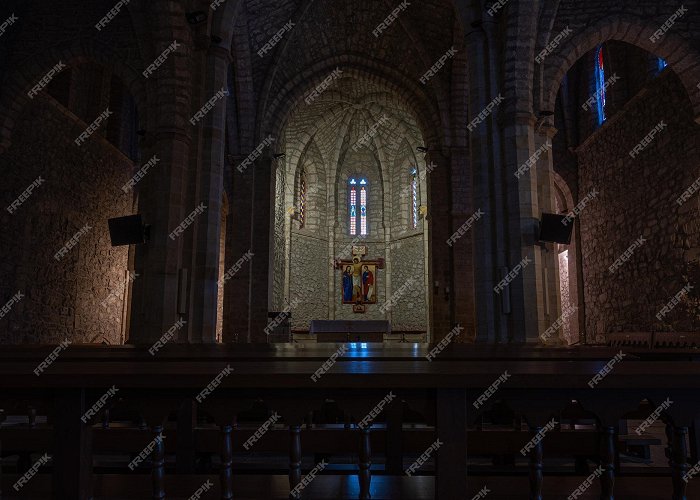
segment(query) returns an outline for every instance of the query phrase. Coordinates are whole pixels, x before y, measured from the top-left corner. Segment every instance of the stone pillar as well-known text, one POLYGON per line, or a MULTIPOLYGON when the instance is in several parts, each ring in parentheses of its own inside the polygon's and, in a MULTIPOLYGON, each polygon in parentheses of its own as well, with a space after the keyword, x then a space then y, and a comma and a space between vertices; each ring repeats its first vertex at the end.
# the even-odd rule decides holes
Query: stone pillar
MULTIPOLYGON (((252 249, 252 221, 251 212, 253 205, 252 197, 255 167, 251 165, 241 172, 237 168, 248 156, 236 155, 229 157, 233 178, 232 195, 229 201, 231 214, 227 220, 227 240, 226 245, 225 268, 229 269, 247 252, 252 249)), ((224 320, 223 343, 230 343, 237 342, 244 343, 248 342, 249 317, 250 313, 250 282, 252 270, 252 263, 248 260, 231 278, 224 286, 224 320)))
MULTIPOLYGON (((172 55, 147 82, 149 101, 148 108, 141 110, 144 117, 141 121, 147 125, 144 139, 141 145, 142 157, 146 162, 155 155, 160 160, 137 184, 139 213, 143 215, 144 223, 150 225, 150 239, 146 244, 134 246, 134 270, 139 276, 133 283, 129 343, 150 344, 157 340, 179 320, 188 320, 185 310, 178 307, 179 278, 181 269, 189 265, 182 262, 182 252, 187 234, 170 239, 171 232, 180 225, 193 209, 186 201, 190 152, 193 145, 193 134, 189 120, 192 115, 192 89, 189 60, 190 48, 189 30, 182 30, 182 48, 172 55)), ((166 48, 173 40, 173 29, 178 25, 185 29, 184 12, 175 3, 164 0, 154 0, 151 11, 159 13, 158 19, 154 19, 152 28, 155 58, 155 47, 166 48)))
MULTIPOLYGON (((475 310, 474 279, 474 227, 452 244, 452 250, 453 260, 452 265, 454 277, 450 294, 450 298, 453 305, 454 322, 464 327, 461 341, 474 338, 477 323, 475 310)), ((451 183, 452 188, 451 225, 452 231, 457 231, 476 211, 473 205, 471 174, 470 162, 467 148, 451 147, 452 170, 451 183)), ((478 221, 474 224, 479 224, 484 221, 478 221)))
POLYGON ((516 178, 514 173, 531 158, 537 149, 535 137, 535 119, 532 113, 520 113, 510 114, 505 132, 507 200, 509 213, 514 214, 509 221, 509 232, 510 240, 508 260, 508 271, 513 270, 520 262, 529 261, 510 284, 509 288, 512 312, 509 325, 513 341, 539 342, 539 335, 548 327, 545 315, 545 305, 544 301, 545 287, 544 280, 546 260, 542 246, 537 245, 538 235, 538 220, 541 214, 538 195, 538 177, 539 169, 531 169, 530 174, 516 178))
POLYGON ((431 292, 432 323, 429 327, 430 333, 430 341, 436 342, 443 338, 454 326, 454 316, 450 298, 446 290, 454 290, 452 262, 452 249, 447 242, 453 231, 451 225, 451 198, 450 191, 451 163, 450 158, 441 152, 431 150, 427 155, 426 160, 428 165, 435 164, 434 168, 428 177, 429 181, 428 206, 427 221, 429 225, 429 250, 428 254, 431 266, 429 274, 429 285, 431 292))
POLYGON ((252 250, 254 254, 252 262, 250 281, 250 312, 248 336, 248 341, 254 343, 267 343, 267 336, 264 330, 268 322, 267 315, 271 301, 272 288, 271 257, 270 244, 272 240, 273 218, 272 202, 274 198, 274 189, 272 181, 272 160, 268 151, 266 155, 255 162, 253 178, 252 233, 252 250))
MULTIPOLYGON (((504 104, 498 104, 488 121, 490 132, 485 140, 490 143, 492 163, 491 167, 492 177, 491 181, 492 199, 491 211, 493 224, 495 267, 494 285, 500 281, 508 267, 508 261, 507 248, 511 241, 507 226, 511 213, 505 207, 508 194, 508 183, 503 154, 504 144, 502 122, 504 104)), ((496 23, 492 21, 484 21, 483 25, 488 51, 488 89, 486 102, 490 103, 504 94, 499 73, 501 66, 499 41, 496 36, 496 23)), ((495 341, 503 343, 513 340, 513 330, 509 330, 511 316, 510 303, 507 290, 497 295, 492 287, 492 298, 497 296, 494 310, 495 316, 494 321, 495 341)))
POLYGON ((150 242, 135 247, 134 270, 140 277, 133 282, 133 293, 129 343, 144 344, 157 340, 181 317, 178 313, 178 277, 181 266, 181 255, 182 237, 172 240, 169 235, 187 216, 182 200, 183 184, 189 154, 191 134, 182 127, 162 125, 153 132, 153 142, 146 144, 144 158, 150 158, 155 154, 160 160, 158 166, 150 170, 139 184, 139 212, 143 215, 144 223, 150 225, 150 242))
MULTIPOLYGON (((493 183, 493 169, 491 159, 489 132, 487 125, 483 123, 468 132, 473 176, 473 205, 475 210, 483 210, 484 217, 470 229, 474 240, 475 289, 476 298, 475 309, 477 318, 475 342, 496 342, 496 322, 500 305, 493 290, 497 281, 495 273, 497 268, 495 231, 495 225, 499 221, 494 215, 495 206, 491 187, 493 183)), ((470 121, 483 110, 491 100, 487 80, 487 73, 484 69, 486 62, 486 38, 483 30, 474 29, 466 36, 465 41, 469 66, 469 82, 470 94, 468 117, 470 121)))
MULTIPOLYGON (((196 230, 188 240, 192 246, 191 259, 191 283, 189 289, 189 302, 188 341, 194 342, 216 343, 216 330, 222 199, 223 191, 226 103, 226 98, 217 103, 200 124, 200 138, 196 182, 197 188, 193 202, 193 207, 203 202, 208 209, 196 219, 196 230)), ((207 77, 204 83, 203 102, 206 102, 220 91, 228 88, 228 67, 230 63, 230 56, 228 51, 222 47, 212 45, 209 49, 206 58, 207 77)))

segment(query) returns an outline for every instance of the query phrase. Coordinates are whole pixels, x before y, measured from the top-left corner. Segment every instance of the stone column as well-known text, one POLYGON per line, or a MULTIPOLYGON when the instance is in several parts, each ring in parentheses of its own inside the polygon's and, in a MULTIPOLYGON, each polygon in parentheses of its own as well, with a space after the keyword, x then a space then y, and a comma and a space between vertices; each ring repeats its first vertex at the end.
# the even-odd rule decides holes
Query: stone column
POLYGON ((431 291, 432 323, 429 328, 431 341, 436 342, 445 336, 454 326, 454 320, 453 309, 450 305, 450 300, 446 293, 447 289, 453 290, 452 248, 446 242, 453 232, 451 226, 451 201, 450 190, 451 162, 449 157, 441 152, 430 150, 426 158, 427 165, 435 164, 434 168, 428 177, 429 181, 429 189, 427 221, 429 225, 429 256, 431 267, 429 285, 431 291))
MULTIPOLYGON (((223 191, 226 103, 226 98, 219 100, 199 125, 200 129, 200 137, 196 182, 197 189, 193 200, 194 206, 204 202, 208 209, 196 219, 196 229, 189 240, 192 248, 191 257, 191 282, 189 292, 189 307, 188 338, 190 342, 200 342, 211 343, 216 342, 216 330, 222 199, 223 191)), ((230 63, 229 51, 219 46, 211 45, 206 56, 207 77, 204 83, 203 102, 206 102, 223 89, 228 90, 228 67, 230 63)))
MULTIPOLYGON (((453 306, 454 322, 464 328, 461 341, 474 337, 477 322, 475 310, 474 279, 474 227, 452 244, 453 260, 452 264, 454 277, 450 294, 451 302, 453 306)), ((452 169, 451 183, 452 187, 451 225, 452 231, 457 231, 476 211, 473 205, 470 159, 466 148, 458 147, 451 147, 452 169)), ((483 219, 474 224, 483 223, 483 219)))
MULTIPOLYGON (((494 110, 488 122, 490 126, 490 132, 484 140, 490 143, 492 181, 492 202, 491 209, 494 244, 495 270, 494 285, 500 281, 508 267, 508 258, 507 249, 511 239, 507 229, 507 225, 511 214, 505 207, 508 194, 507 187, 508 183, 503 154, 504 144, 504 138, 502 124, 503 111, 505 104, 498 104, 494 110)), ((483 25, 488 52, 488 83, 487 102, 491 103, 504 96, 504 89, 500 86, 501 79, 499 74, 501 65, 499 57, 501 53, 495 31, 497 27, 494 21, 484 21, 483 25)), ((494 310, 495 315, 494 319, 495 341, 504 343, 513 340, 513 331, 509 329, 510 316, 511 312, 508 290, 504 290, 496 299, 494 310)), ((492 287, 491 297, 497 297, 492 287)))
MULTIPOLYGON (((161 124, 152 134, 154 142, 148 142, 144 149, 144 158, 150 158, 155 154, 160 160, 158 166, 150 170, 139 184, 139 212, 143 215, 144 223, 150 225, 150 239, 146 244, 135 246, 134 269, 139 276, 133 283, 133 293, 129 343, 151 343, 161 337, 180 317, 177 306, 179 270, 181 266, 181 254, 182 238, 170 239, 169 235, 186 217, 183 201, 183 186, 192 135, 181 126, 161 124)), ((173 119, 170 123, 183 123, 173 119)))
POLYGON ((535 117, 530 113, 512 113, 508 120, 509 125, 505 128, 506 154, 506 177, 509 212, 515 215, 509 219, 509 232, 510 240, 508 260, 508 271, 513 270, 519 263, 528 261, 509 286, 512 313, 509 325, 513 341, 539 342, 539 335, 548 327, 545 312, 544 294, 546 294, 544 280, 546 261, 542 246, 537 245, 538 235, 538 220, 541 214, 538 193, 538 170, 530 169, 530 175, 525 175, 517 179, 513 173, 530 159, 537 149, 535 135, 535 117))
MULTIPOLYGON (((498 221, 494 215, 495 208, 491 186, 493 171, 490 152, 489 133, 486 124, 482 123, 468 132, 473 178, 473 188, 472 192, 474 209, 484 211, 484 217, 470 229, 474 243, 475 288, 476 299, 475 308, 477 320, 475 342, 494 342, 496 338, 496 320, 500 305, 493 290, 497 280, 495 274, 497 266, 494 226, 498 221)), ((473 120, 484 109, 491 100, 487 80, 487 73, 484 69, 486 63, 486 39, 484 31, 480 29, 474 29, 466 36, 465 41, 469 66, 469 84, 470 94, 468 119, 473 120)))
MULTIPOLYGON (((248 155, 238 155, 229 157, 233 180, 232 195, 229 201, 231 214, 227 221, 227 235, 225 263, 225 269, 231 268, 247 251, 252 250, 252 223, 251 212, 253 204, 252 199, 255 166, 251 165, 241 172, 238 168, 248 155)), ((223 343, 245 343, 249 341, 248 337, 250 306, 250 283, 252 268, 252 263, 248 260, 231 278, 225 285, 223 291, 225 299, 224 304, 224 320, 223 343)))
POLYGON ((250 312, 248 338, 251 343, 267 343, 267 336, 264 330, 268 323, 267 315, 271 301, 272 287, 271 259, 270 242, 272 241, 273 219, 272 201, 274 197, 274 189, 272 180, 272 159, 269 151, 255 162, 253 177, 252 234, 252 250, 254 254, 252 262, 250 282, 250 312))

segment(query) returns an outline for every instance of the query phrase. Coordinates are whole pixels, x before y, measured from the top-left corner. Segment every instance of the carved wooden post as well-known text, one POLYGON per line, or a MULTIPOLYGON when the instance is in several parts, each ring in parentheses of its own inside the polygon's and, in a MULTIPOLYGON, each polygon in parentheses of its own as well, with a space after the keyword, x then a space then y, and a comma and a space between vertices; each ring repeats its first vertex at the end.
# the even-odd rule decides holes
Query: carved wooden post
POLYGON ((154 443, 155 445, 152 452, 152 473, 153 499, 160 500, 165 498, 165 487, 164 483, 165 471, 165 450, 164 441, 161 437, 163 429, 163 425, 158 425, 153 428, 156 435, 154 443))
POLYGON ((467 392, 463 389, 438 389, 436 395, 436 425, 437 437, 441 445, 437 448, 436 461, 435 498, 442 500, 461 500, 465 498, 467 490, 467 392))
POLYGON ((178 406, 177 414, 176 472, 179 474, 190 474, 194 472, 195 456, 195 441, 194 434, 196 425, 197 413, 197 407, 192 399, 186 399, 178 406))
MULTIPOLYGON (((529 455, 529 466, 530 470, 529 474, 530 490, 530 500, 542 500, 543 472, 543 446, 542 439, 539 439, 534 446, 529 455)), ((532 429, 536 435, 544 428, 540 426, 537 426, 532 429)))
POLYGON ((27 409, 29 427, 34 428, 36 425, 36 417, 37 413, 36 410, 37 409, 30 405, 27 409))
POLYGON ((359 473, 360 493, 359 498, 362 500, 366 500, 371 498, 370 491, 371 473, 370 469, 371 465, 371 453, 370 430, 371 425, 368 425, 360 429, 360 435, 359 466, 359 473))
POLYGON ((224 425, 222 428, 222 440, 221 463, 220 477, 221 487, 221 498, 227 500, 233 498, 233 485, 232 468, 233 458, 232 435, 232 425, 224 425))
POLYGON ((309 411, 306 417, 306 429, 311 430, 313 425, 313 411, 309 411))
POLYGON ((390 475, 401 476, 403 475, 402 425, 403 417, 403 406, 400 401, 391 405, 386 409, 387 420, 386 439, 386 473, 390 475))
POLYGON ((605 426, 602 431, 601 436, 601 447, 600 466, 603 470, 601 478, 601 500, 614 500, 615 468, 616 448, 615 427, 611 426, 605 426))
POLYGON ((689 434, 691 446, 690 447, 691 463, 696 464, 700 459, 700 419, 694 419, 690 429, 689 430, 689 434))
POLYGON ((56 392, 53 418, 54 434, 52 464, 54 469, 53 474, 53 492, 54 498, 61 498, 81 500, 92 498, 92 426, 82 422, 81 418, 87 410, 85 389, 67 389, 56 392))
POLYGON ((687 484, 683 479, 689 468, 687 461, 687 445, 686 440, 688 433, 688 427, 673 427, 670 432, 672 439, 672 444, 670 452, 670 464, 672 469, 673 491, 672 500, 687 500, 686 491, 687 484))
POLYGON ((289 429, 290 431, 290 446, 289 451, 290 455, 289 478, 290 493, 301 481, 301 468, 302 462, 301 439, 301 425, 290 425, 289 429))

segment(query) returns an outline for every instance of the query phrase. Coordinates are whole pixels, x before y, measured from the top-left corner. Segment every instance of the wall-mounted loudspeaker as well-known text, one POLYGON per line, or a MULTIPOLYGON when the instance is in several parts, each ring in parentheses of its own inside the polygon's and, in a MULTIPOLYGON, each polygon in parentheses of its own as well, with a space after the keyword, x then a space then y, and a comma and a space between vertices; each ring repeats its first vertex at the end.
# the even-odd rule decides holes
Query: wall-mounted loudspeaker
POLYGON ((147 240, 147 227, 143 225, 141 214, 109 219, 108 222, 110 237, 112 246, 118 246, 136 244, 144 244, 147 240))
POLYGON ((553 214, 543 213, 540 225, 540 233, 539 240, 545 242, 551 242, 563 244, 570 244, 573 226, 573 220, 568 220, 566 215, 553 214))

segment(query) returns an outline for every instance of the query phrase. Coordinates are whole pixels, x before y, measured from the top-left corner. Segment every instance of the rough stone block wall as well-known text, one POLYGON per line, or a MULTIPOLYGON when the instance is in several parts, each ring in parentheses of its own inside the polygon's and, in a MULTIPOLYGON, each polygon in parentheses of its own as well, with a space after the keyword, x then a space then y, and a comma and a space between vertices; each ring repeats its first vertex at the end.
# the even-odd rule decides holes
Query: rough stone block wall
MULTIPOLYGON (((411 172, 414 168, 418 170, 418 162, 408 154, 404 158, 396 162, 396 166, 391 172, 391 177, 392 195, 390 199, 391 215, 391 236, 392 240, 414 234, 422 234, 423 228, 423 219, 419 215, 417 227, 413 229, 412 224, 412 177, 411 172)), ((417 174, 417 203, 419 207, 424 201, 424 195, 421 191, 420 176, 417 174)), ((406 144, 405 149, 410 153, 411 147, 406 144)))
MULTIPOLYGON (((292 220, 292 231, 290 249, 291 256, 289 301, 293 304, 295 300, 299 302, 292 310, 292 324, 294 328, 307 329, 311 319, 324 319, 328 317, 328 296, 330 260, 328 244, 329 231, 326 223, 328 212, 325 178, 320 157, 313 155, 305 165, 306 179, 306 202, 304 227, 300 228, 300 221, 292 220)), ((295 209, 299 211, 300 175, 299 171, 294 187, 296 203, 295 209)))
POLYGON ((285 205, 284 190, 285 192, 285 175, 283 169, 278 169, 275 184, 276 196, 275 200, 274 231, 273 284, 273 307, 275 311, 281 311, 284 307, 285 276, 285 272, 287 261, 287 244, 285 230, 285 221, 288 216, 285 205))
MULTIPOLYGON (((688 97, 678 78, 671 72, 665 72, 649 86, 649 91, 638 96, 579 148, 579 200, 596 188, 600 193, 584 210, 580 218, 581 229, 586 325, 589 337, 598 336, 612 331, 667 330, 687 331, 700 329, 697 311, 691 303, 698 299, 685 300, 671 311, 661 323, 655 316, 693 277, 700 254, 700 197, 696 194, 680 207, 675 201, 700 177, 700 162, 698 158, 700 139, 698 127, 693 121, 688 97), (629 153, 662 119, 667 125, 636 158, 632 159, 629 153), (640 236, 647 241, 613 274, 608 269, 640 236)), ((695 290, 690 296, 698 297, 695 290)))
POLYGON ((327 276, 329 264, 328 241, 311 236, 297 233, 292 236, 291 252, 293 256, 291 264, 290 289, 290 303, 298 299, 298 303, 292 310, 292 327, 307 329, 311 319, 326 319, 328 315, 328 281, 327 276))
POLYGON ((0 158, 3 180, 0 186, 0 196, 2 200, 0 246, 0 301, 3 305, 18 291, 25 295, 0 321, 0 343, 58 343, 67 338, 73 342, 107 342, 114 345, 122 342, 123 291, 126 284, 128 247, 111 248, 107 225, 107 218, 131 214, 133 198, 119 189, 131 177, 132 163, 97 133, 79 148, 73 141, 88 126, 51 98, 43 95, 37 97, 25 110, 14 132, 12 145, 0 158), (9 214, 6 207, 40 176, 44 181, 13 214, 9 214), (53 256, 86 224, 91 227, 59 262, 53 256))
POLYGON ((391 273, 392 295, 397 298, 396 303, 390 310, 393 330, 426 330, 425 260, 424 261, 423 235, 420 234, 403 239, 392 244, 391 249, 391 273), (408 282, 411 286, 405 286, 408 282))

